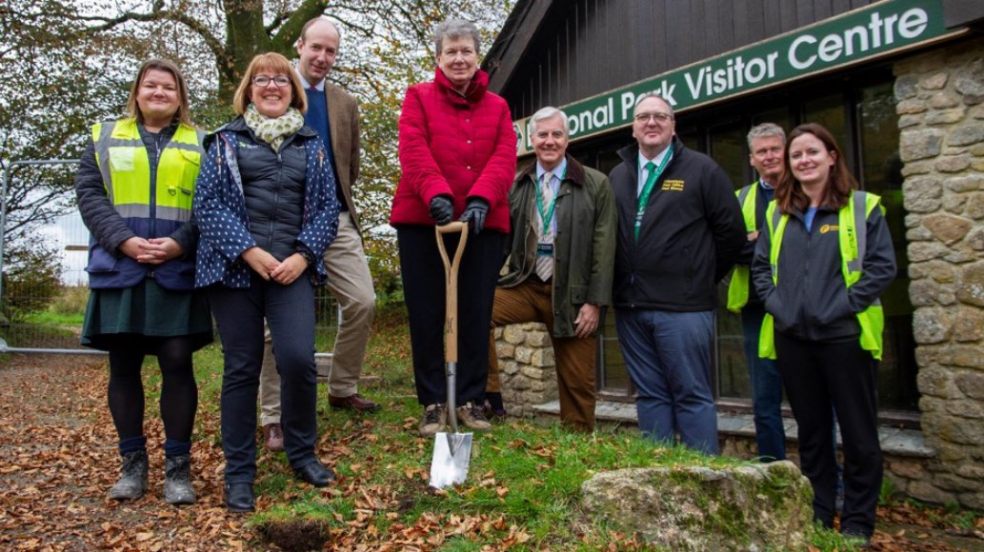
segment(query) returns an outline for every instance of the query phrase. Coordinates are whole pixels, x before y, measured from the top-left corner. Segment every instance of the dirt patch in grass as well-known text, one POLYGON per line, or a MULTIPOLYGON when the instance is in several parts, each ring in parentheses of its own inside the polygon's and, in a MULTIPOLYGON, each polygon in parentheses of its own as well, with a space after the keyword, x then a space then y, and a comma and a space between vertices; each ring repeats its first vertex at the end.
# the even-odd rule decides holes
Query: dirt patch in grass
POLYGON ((303 552, 323 549, 331 536, 330 528, 326 522, 317 520, 272 520, 258 524, 257 531, 266 542, 277 546, 286 552, 303 552))

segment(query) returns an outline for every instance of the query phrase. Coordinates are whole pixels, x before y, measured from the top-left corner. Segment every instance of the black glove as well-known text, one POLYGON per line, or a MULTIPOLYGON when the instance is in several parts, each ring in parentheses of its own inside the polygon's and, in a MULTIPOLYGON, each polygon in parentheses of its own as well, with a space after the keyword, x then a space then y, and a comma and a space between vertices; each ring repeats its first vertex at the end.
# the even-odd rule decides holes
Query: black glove
POLYGON ((485 200, 477 197, 468 199, 464 212, 459 220, 465 222, 469 223, 471 229, 473 234, 477 234, 481 232, 484 227, 485 221, 489 206, 485 200))
POLYGON ((430 217, 434 220, 437 225, 443 225, 451 222, 453 218, 453 203, 445 196, 436 196, 430 201, 429 210, 430 217))

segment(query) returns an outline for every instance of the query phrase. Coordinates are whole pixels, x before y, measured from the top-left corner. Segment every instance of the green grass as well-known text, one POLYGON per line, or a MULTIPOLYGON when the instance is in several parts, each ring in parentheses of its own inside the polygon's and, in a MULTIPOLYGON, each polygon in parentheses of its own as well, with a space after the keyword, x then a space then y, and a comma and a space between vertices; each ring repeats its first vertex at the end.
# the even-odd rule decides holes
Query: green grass
MULTIPOLYGON (((396 524, 411 527, 436 514, 445 524, 453 516, 483 516, 490 521, 503 517, 503 523, 479 534, 449 537, 441 546, 441 550, 479 550, 486 545, 498 546, 515 525, 527 540, 514 544, 514 550, 598 550, 615 541, 622 548, 638 548, 638 543, 600 523, 587 525, 580 504, 580 485, 598 471, 629 467, 697 465, 719 467, 739 465, 744 462, 730 457, 708 457, 682 447, 662 447, 640 438, 634 427, 601 426, 593 435, 574 434, 555 423, 513 419, 496 425, 491 432, 475 435, 468 478, 463 486, 442 492, 429 491, 423 476, 429 472, 434 438, 419 438, 415 429, 421 410, 415 399, 408 336, 402 306, 381 309, 371 338, 365 373, 376 377, 359 391, 385 405, 384 411, 362 418, 329 410, 324 386, 319 386, 318 403, 322 458, 340 475, 340 482, 327 493, 296 482, 283 455, 261 453, 255 489, 258 494, 273 497, 273 505, 249 517, 253 527, 285 520, 306 520, 322 523, 336 531, 351 531, 351 525, 361 523, 384 535, 396 524), (367 511, 361 490, 379 502, 367 511), (345 491, 355 482, 360 492, 345 491)), ((218 415, 222 360, 219 344, 212 344, 195 354, 195 367, 200 397, 195 439, 219 444, 218 415)), ((144 373, 149 416, 156 416, 160 378, 154 359, 148 359, 144 373)), ((811 535, 812 544, 820 551, 851 550, 853 546, 834 532, 817 529, 811 535)))
POLYGON ((944 520, 947 524, 962 530, 970 530, 975 528, 977 522, 980 518, 980 512, 962 509, 957 503, 949 503, 945 509, 946 513, 944 520))
POLYGON ((971 530, 975 528, 975 525, 981 517, 981 512, 961 507, 957 502, 950 502, 941 507, 929 504, 913 498, 905 498, 904 501, 910 505, 920 510, 921 514, 935 526, 941 526, 950 527, 961 530, 971 530))
POLYGON ((26 324, 45 326, 54 326, 58 327, 65 326, 81 326, 83 322, 84 313, 63 313, 52 310, 47 310, 43 311, 38 311, 26 314, 21 321, 26 324))
POLYGON ((818 550, 826 552, 845 552, 849 551, 860 550, 863 545, 863 540, 857 538, 845 537, 838 532, 833 530, 826 529, 818 524, 814 525, 810 541, 818 550))
POLYGON ((881 506, 887 506, 891 504, 897 499, 898 491, 893 482, 890 478, 886 477, 883 480, 879 490, 878 505, 881 506))

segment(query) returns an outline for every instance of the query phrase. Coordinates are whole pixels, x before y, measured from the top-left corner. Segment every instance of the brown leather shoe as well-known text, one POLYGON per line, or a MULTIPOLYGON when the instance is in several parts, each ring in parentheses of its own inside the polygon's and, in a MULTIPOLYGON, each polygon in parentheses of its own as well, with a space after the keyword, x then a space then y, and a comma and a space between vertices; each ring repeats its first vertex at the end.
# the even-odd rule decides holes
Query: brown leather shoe
POLYGON ((272 423, 263 426, 263 431, 265 446, 268 450, 276 452, 283 451, 284 449, 284 437, 281 424, 277 423, 272 423))
POLYGON ((369 413, 378 411, 381 408, 380 405, 356 393, 356 394, 346 397, 340 397, 329 395, 329 404, 334 409, 351 410, 362 413, 369 413))
POLYGON ((492 427, 485 415, 481 406, 469 401, 456 409, 458 420, 462 422, 467 428, 478 431, 487 431, 492 427))

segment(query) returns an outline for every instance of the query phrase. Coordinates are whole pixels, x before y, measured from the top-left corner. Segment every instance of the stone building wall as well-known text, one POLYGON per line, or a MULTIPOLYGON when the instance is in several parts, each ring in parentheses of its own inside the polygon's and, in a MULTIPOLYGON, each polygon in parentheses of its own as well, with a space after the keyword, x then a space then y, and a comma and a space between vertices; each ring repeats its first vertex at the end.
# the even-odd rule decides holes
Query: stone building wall
POLYGON ((903 490, 915 498, 938 503, 957 502, 969 507, 984 508, 984 40, 974 39, 902 60, 894 67, 901 156, 903 167, 911 301, 914 306, 914 328, 923 437, 938 455, 903 490))
POLYGON ((494 332, 498 357, 503 399, 507 410, 511 415, 524 416, 533 415, 532 407, 557 398, 557 388, 553 350, 545 324, 540 323, 525 323, 496 328, 494 332))

